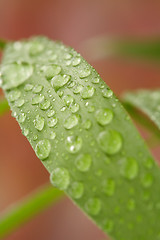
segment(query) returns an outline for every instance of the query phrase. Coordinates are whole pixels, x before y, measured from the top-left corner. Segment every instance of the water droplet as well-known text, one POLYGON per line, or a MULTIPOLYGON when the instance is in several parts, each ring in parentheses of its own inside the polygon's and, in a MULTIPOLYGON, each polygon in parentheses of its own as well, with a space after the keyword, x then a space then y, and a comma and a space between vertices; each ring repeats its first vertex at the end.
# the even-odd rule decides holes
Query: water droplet
POLYGON ((129 158, 125 158, 120 161, 120 171, 122 175, 123 176, 128 179, 131 180, 136 178, 138 174, 138 165, 137 161, 133 158, 131 157, 127 157, 129 158))
POLYGON ((154 160, 152 158, 148 158, 144 160, 144 166, 149 169, 151 169, 152 168, 154 164, 154 160))
POLYGON ((40 93, 42 91, 43 87, 42 85, 37 85, 33 88, 32 92, 35 93, 40 93))
POLYGON ((25 102, 24 99, 19 99, 15 102, 15 106, 18 107, 22 107, 23 106, 25 102))
POLYGON ((10 102, 13 102, 20 98, 21 94, 21 92, 17 89, 12 90, 10 93, 9 91, 8 97, 10 102))
POLYGON ((115 192, 115 182, 112 178, 108 178, 103 184, 103 192, 108 196, 113 196, 115 192))
POLYGON ((111 98, 113 95, 113 91, 110 89, 103 89, 102 91, 103 97, 107 98, 111 98))
POLYGON ((68 107, 74 102, 74 98, 70 95, 65 95, 63 98, 63 100, 66 106, 68 107))
POLYGON ((68 83, 68 88, 71 88, 75 86, 75 82, 71 81, 68 83))
POLYGON ((31 91, 33 89, 33 85, 31 84, 26 84, 24 88, 25 91, 28 92, 26 91, 31 91))
POLYGON ((83 172, 85 172, 89 170, 91 166, 92 160, 91 156, 88 154, 83 154, 79 155, 76 159, 76 162, 75 162, 77 169, 83 172))
POLYGON ((82 138, 78 136, 68 136, 65 142, 66 150, 71 153, 76 153, 81 149, 82 145, 82 138))
POLYGON ((60 91, 57 91, 58 96, 61 98, 63 96, 64 92, 65 91, 58 90, 60 91))
POLYGON ((100 147, 105 153, 110 154, 110 155, 115 154, 120 151, 120 150, 122 146, 122 139, 121 134, 114 130, 110 130, 110 128, 108 131, 104 131, 99 134, 98 138, 98 142, 100 146, 100 147))
POLYGON ((75 103, 71 105, 70 108, 70 109, 72 113, 76 113, 79 109, 79 104, 75 103))
POLYGON ((66 106, 65 106, 61 108, 60 111, 63 112, 66 110, 66 106))
POLYGON ((70 66, 71 64, 71 60, 67 60, 65 64, 67 65, 65 66, 70 66))
POLYGON ((92 97, 93 96, 95 91, 94 87, 87 85, 89 86, 84 87, 81 92, 81 95, 83 99, 87 99, 92 97))
POLYGON ((55 139, 56 135, 57 134, 53 131, 51 131, 50 134, 50 139, 53 139, 51 140, 55 139))
POLYGON ((70 183, 70 175, 67 169, 63 168, 58 168, 54 169, 50 176, 50 180, 53 185, 61 190, 66 190, 68 187, 70 183))
POLYGON ((95 77, 92 81, 92 83, 98 84, 100 80, 98 77, 96 79, 95 77))
POLYGON ((47 117, 49 117, 49 118, 53 116, 55 114, 55 110, 53 109, 49 109, 47 112, 47 117))
POLYGON ((18 119, 19 123, 23 123, 25 121, 26 117, 25 113, 21 113, 18 115, 18 119))
POLYGON ((48 158, 49 155, 51 150, 51 145, 49 141, 50 140, 45 139, 44 140, 40 140, 37 144, 35 150, 35 152, 37 156, 40 160, 46 160, 44 159, 48 158))
POLYGON ((69 75, 57 75, 51 79, 51 83, 52 87, 55 87, 53 88, 58 89, 66 84, 71 78, 71 76, 69 75))
POLYGON ((39 138, 38 137, 37 135, 33 135, 33 141, 35 141, 39 138))
POLYGON ((33 72, 33 66, 29 64, 24 62, 22 63, 13 63, 6 65, 2 66, 1 70, 2 80, 3 78, 2 86, 5 90, 13 88, 18 86, 23 83, 31 76, 33 72))
POLYGON ((72 115, 74 114, 71 115, 65 119, 64 126, 66 129, 70 129, 74 127, 78 124, 79 118, 77 115, 72 115))
POLYGON ((26 128, 24 128, 22 132, 24 136, 28 136, 29 132, 30 131, 26 128))
POLYGON ((81 58, 79 57, 75 57, 72 62, 72 66, 78 66, 81 62, 81 58))
POLYGON ((56 75, 58 75, 61 71, 62 70, 60 66, 58 65, 53 64, 51 65, 46 66, 48 65, 46 65, 41 68, 41 70, 44 74, 45 76, 48 80, 52 78, 56 75))
POLYGON ((35 41, 31 43, 29 51, 30 55, 33 56, 40 54, 44 49, 44 45, 43 45, 39 42, 37 41, 35 41))
POLYGON ((88 213, 92 215, 98 215, 101 209, 101 201, 97 198, 91 198, 86 202, 85 207, 88 213))
POLYGON ((86 102, 85 106, 87 107, 87 111, 90 113, 94 112, 95 110, 95 109, 94 105, 90 104, 92 103, 86 102))
POLYGON ((46 99, 44 99, 39 105, 42 110, 47 110, 50 106, 50 101, 46 99))
POLYGON ((76 94, 80 93, 83 88, 84 87, 80 84, 78 84, 74 87, 73 92, 75 94, 76 94))
POLYGON ((58 120, 57 117, 52 117, 54 118, 50 118, 48 121, 48 125, 49 127, 53 127, 57 124, 58 120))
POLYGON ((92 124, 92 123, 89 119, 85 121, 83 125, 84 129, 88 129, 87 130, 91 128, 92 124))
POLYGON ((129 199, 128 203, 127 204, 127 209, 131 211, 133 211, 135 208, 135 203, 134 199, 129 199))
POLYGON ((40 94, 39 96, 38 94, 36 95, 32 98, 32 105, 34 105, 38 104, 44 100, 44 96, 40 94))
POLYGON ((91 72, 89 69, 85 69, 83 70, 79 73, 79 77, 82 79, 87 77, 90 76, 91 72))
POLYGON ((104 108, 106 109, 101 109, 97 111, 96 112, 95 116, 98 123, 103 126, 108 124, 112 121, 113 117, 113 113, 110 109, 104 108))
POLYGON ((39 115, 37 115, 34 121, 33 120, 35 128, 40 131, 42 131, 42 130, 44 127, 44 118, 39 115))
POLYGON ((72 54, 68 53, 65 53, 64 55, 64 59, 67 60, 72 58, 72 54))
POLYGON ((80 182, 75 182, 70 186, 69 193, 74 199, 80 199, 83 195, 84 191, 84 187, 82 183, 80 182))
POLYGON ((143 187, 148 188, 152 186, 153 182, 153 177, 150 173, 146 173, 141 179, 141 184, 142 182, 143 187))
POLYGON ((111 220, 107 220, 104 225, 103 227, 104 229, 107 233, 111 233, 113 231, 114 225, 113 221, 111 220))

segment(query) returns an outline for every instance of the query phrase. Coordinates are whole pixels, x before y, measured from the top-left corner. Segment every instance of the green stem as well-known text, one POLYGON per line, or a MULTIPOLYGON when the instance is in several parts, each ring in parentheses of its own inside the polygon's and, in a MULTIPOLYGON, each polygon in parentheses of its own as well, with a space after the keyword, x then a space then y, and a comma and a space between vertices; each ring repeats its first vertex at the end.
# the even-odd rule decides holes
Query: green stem
POLYGON ((52 186, 47 184, 48 185, 46 185, 42 187, 31 195, 18 203, 17 203, 1 214, 0 219, 0 239, 1 239, 9 234, 13 231, 15 230, 30 219, 56 201, 64 194, 60 191, 52 186))
POLYGON ((135 108, 129 104, 124 102, 123 103, 123 104, 126 109, 134 120, 138 123, 143 127, 148 130, 151 134, 151 138, 146 141, 149 146, 152 147, 158 145, 160 142, 160 133, 158 129, 150 120, 150 119, 147 118, 146 115, 143 114, 135 108))
POLYGON ((10 108, 6 99, 1 99, 0 97, 0 117, 2 115, 10 109, 10 108))

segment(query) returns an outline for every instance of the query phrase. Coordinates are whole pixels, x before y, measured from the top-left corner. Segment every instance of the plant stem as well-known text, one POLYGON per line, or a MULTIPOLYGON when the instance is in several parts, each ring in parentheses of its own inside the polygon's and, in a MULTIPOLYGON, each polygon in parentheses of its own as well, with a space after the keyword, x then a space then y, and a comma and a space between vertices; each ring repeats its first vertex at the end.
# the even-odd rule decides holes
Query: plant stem
POLYGON ((1 116, 10 109, 10 108, 6 99, 2 98, 2 100, 0 97, 0 116, 1 116))
POLYGON ((54 202, 58 200, 63 194, 64 193, 60 191, 52 186, 48 184, 39 189, 23 200, 7 209, 0 217, 0 239, 6 236, 16 229, 43 210, 45 209, 54 202))

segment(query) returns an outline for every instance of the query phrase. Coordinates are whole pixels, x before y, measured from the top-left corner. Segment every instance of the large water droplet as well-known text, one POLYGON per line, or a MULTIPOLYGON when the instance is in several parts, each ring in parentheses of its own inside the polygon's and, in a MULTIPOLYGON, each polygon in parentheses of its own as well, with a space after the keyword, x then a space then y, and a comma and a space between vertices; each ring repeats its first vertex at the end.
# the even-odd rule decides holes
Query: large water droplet
POLYGON ((77 125, 79 120, 79 117, 76 115, 72 115, 74 114, 71 115, 65 119, 64 126, 66 129, 70 129, 77 125))
POLYGON ((72 113, 76 113, 79 109, 79 104, 75 103, 71 105, 70 108, 70 109, 72 113))
POLYGON ((40 93, 42 91, 43 87, 43 86, 38 84, 38 85, 35 86, 32 91, 34 92, 32 93, 40 93))
POLYGON ((64 59, 67 60, 71 59, 72 58, 72 54, 68 53, 65 53, 64 55, 64 59))
POLYGON ((98 137, 98 142, 100 147, 105 153, 110 154, 110 155, 115 154, 120 151, 120 150, 122 146, 122 139, 121 134, 114 130, 110 130, 110 129, 106 131, 100 133, 98 137))
POLYGON ((23 106, 25 102, 24 99, 19 99, 15 102, 15 106, 18 107, 22 107, 23 106))
POLYGON ((36 95, 32 98, 32 103, 31 101, 32 105, 34 105, 38 104, 44 100, 44 96, 40 94, 39 96, 38 94, 36 95))
POLYGON ((61 190, 66 190, 68 187, 70 183, 70 175, 67 169, 63 168, 58 168, 54 169, 50 176, 50 180, 53 185, 61 190))
POLYGON ((49 135, 50 135, 50 139, 53 139, 51 140, 55 139, 56 135, 57 134, 53 131, 51 131, 49 135))
POLYGON ((91 72, 89 69, 85 69, 83 70, 79 73, 79 77, 82 79, 87 77, 90 76, 91 72))
POLYGON ((129 158, 125 158, 120 161, 120 172, 122 175, 123 176, 128 179, 131 180, 136 178, 138 174, 138 165, 137 161, 133 158, 131 157, 127 157, 129 158))
POLYGON ((154 160, 152 158, 148 158, 144 160, 144 166, 149 169, 151 169, 152 168, 154 164, 154 160))
POLYGON ((13 63, 6 65, 2 66, 1 71, 1 75, 3 82, 2 81, 2 86, 5 90, 13 88, 18 86, 24 82, 31 76, 33 72, 33 68, 32 65, 29 64, 24 62, 25 63, 13 63))
POLYGON ((101 201, 97 198, 91 198, 86 202, 85 207, 88 213, 92 215, 98 215, 101 209, 101 201))
POLYGON ((42 110, 47 110, 50 106, 50 101, 46 99, 44 99, 39 105, 42 110))
POLYGON ((29 51, 30 55, 33 56, 39 55, 44 49, 44 45, 43 45, 39 42, 37 41, 35 41, 31 43, 29 51))
POLYGON ((54 118, 50 118, 48 121, 48 125, 49 127, 53 127, 57 124, 58 120, 57 117, 52 117, 54 118))
POLYGON ((152 186, 153 182, 153 177, 151 173, 147 173, 141 178, 141 182, 143 186, 143 187, 148 188, 152 186))
POLYGON ((89 86, 84 87, 81 92, 81 95, 83 99, 87 99, 92 97, 93 96, 95 91, 94 87, 87 85, 89 86))
POLYGON ((113 196, 115 192, 115 182, 112 178, 108 178, 103 184, 103 192, 108 196, 113 196))
POLYGON ((79 151, 81 149, 82 145, 82 138, 78 136, 68 136, 65 142, 66 150, 71 153, 75 153, 79 151))
POLYGON ((66 84, 71 78, 71 76, 69 75, 57 75, 51 79, 51 83, 52 87, 55 87, 53 88, 58 89, 66 84))
POLYGON ((37 156, 40 160, 46 160, 44 159, 48 158, 49 155, 51 150, 51 145, 49 141, 50 140, 45 139, 44 140, 40 140, 37 144, 35 150, 35 152, 37 156))
POLYGON ((41 70, 44 74, 45 76, 48 80, 52 78, 56 75, 58 75, 61 71, 61 67, 59 65, 51 64, 53 65, 43 66, 41 69, 41 70))
POLYGON ((85 121, 83 125, 84 129, 88 129, 87 130, 91 128, 92 124, 92 123, 89 119, 85 121))
POLYGON ((24 89, 26 92, 31 91, 33 89, 33 85, 31 84, 25 84, 24 89))
POLYGON ((91 166, 92 160, 91 156, 88 154, 82 154, 78 156, 75 163, 78 170, 83 171, 81 172, 85 172, 89 170, 91 166))
POLYGON ((79 57, 75 57, 72 61, 72 66, 78 66, 81 62, 81 58, 79 57))
POLYGON ((37 115, 34 121, 34 125, 37 130, 42 131, 42 130, 44 127, 44 118, 39 115, 37 115))
POLYGON ((21 113, 18 115, 18 119, 19 123, 23 123, 25 121, 26 117, 25 113, 21 113))
POLYGON ((103 89, 102 91, 103 97, 107 98, 111 98, 113 95, 113 91, 110 89, 103 89))
POLYGON ((9 101, 12 102, 13 102, 20 98, 21 94, 21 92, 17 89, 13 89, 15 90, 10 91, 8 95, 9 101))
POLYGON ((74 98, 70 95, 66 95, 63 97, 63 101, 64 101, 66 106, 68 107, 74 102, 74 98))
POLYGON ((98 84, 100 80, 97 76, 97 78, 93 78, 92 83, 97 84, 98 84))
POLYGON ((53 116, 55 114, 55 110, 53 109, 49 109, 47 112, 47 117, 49 117, 49 118, 53 116))
POLYGON ((74 199, 80 199, 82 196, 84 192, 84 187, 82 183, 80 182, 75 182, 70 186, 69 193, 74 199))
POLYGON ((113 117, 113 113, 110 109, 104 108, 106 109, 101 109, 97 111, 96 110, 96 114, 95 116, 98 123, 103 126, 108 124, 112 121, 113 117))
POLYGON ((76 94, 80 93, 83 88, 84 87, 80 84, 78 84, 74 87, 73 92, 75 94, 76 94))
POLYGON ((27 128, 23 128, 23 131, 22 132, 24 136, 28 136, 29 132, 29 129, 27 128))

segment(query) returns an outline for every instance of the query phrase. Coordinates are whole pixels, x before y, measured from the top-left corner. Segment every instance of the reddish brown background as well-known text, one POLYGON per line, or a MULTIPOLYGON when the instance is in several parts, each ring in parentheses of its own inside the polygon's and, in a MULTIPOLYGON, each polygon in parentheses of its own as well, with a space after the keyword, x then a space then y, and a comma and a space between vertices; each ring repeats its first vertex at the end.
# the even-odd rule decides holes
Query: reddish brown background
MULTIPOLYGON (((127 89, 160 87, 160 69, 158 64, 141 63, 137 63, 133 61, 115 60, 91 61, 82 47, 84 41, 89 38, 104 34, 108 36, 135 37, 160 37, 160 0, 154 0, 83 0, 79 1, 73 0, 7 0, 0 0, 0 38, 4 38, 12 40, 27 37, 34 35, 46 35, 51 38, 61 40, 66 44, 70 45, 83 54, 95 67, 108 84, 118 95, 127 89)), ((48 174, 36 157, 28 142, 21 134, 18 125, 10 115, 11 114, 7 114, 0 118, 0 211, 12 203, 18 200, 34 189, 48 180, 48 174)), ((104 234, 93 225, 67 198, 46 211, 19 230, 7 238, 7 240, 17 240, 21 239, 26 240, 48 240, 52 239, 57 240, 100 240, 104 239, 104 234)), ((158 159, 158 149, 154 149, 154 154, 158 159)))

